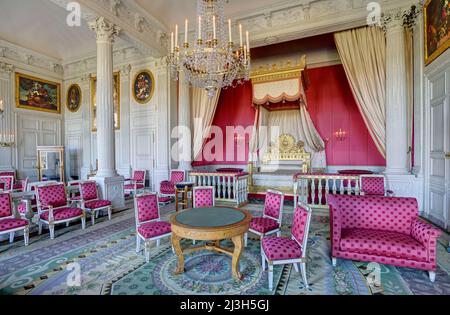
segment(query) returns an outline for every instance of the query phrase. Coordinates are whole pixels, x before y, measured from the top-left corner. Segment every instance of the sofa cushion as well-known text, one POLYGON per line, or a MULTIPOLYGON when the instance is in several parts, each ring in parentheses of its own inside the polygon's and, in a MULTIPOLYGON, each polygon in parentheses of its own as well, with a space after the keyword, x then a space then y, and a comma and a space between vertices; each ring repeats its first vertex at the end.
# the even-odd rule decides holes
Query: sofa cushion
POLYGON ((395 232, 353 228, 351 229, 343 229, 341 238, 340 247, 342 251, 381 256, 405 259, 409 259, 419 261, 428 261, 428 256, 426 248, 409 235, 395 232))

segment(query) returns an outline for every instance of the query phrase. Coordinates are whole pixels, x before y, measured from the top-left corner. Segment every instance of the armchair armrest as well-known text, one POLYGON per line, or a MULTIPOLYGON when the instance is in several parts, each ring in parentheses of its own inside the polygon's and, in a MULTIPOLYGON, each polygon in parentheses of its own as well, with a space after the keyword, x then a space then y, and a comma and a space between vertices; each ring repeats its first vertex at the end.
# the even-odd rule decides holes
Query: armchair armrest
POLYGON ((330 211, 330 219, 331 245, 333 257, 336 250, 337 251, 340 249, 341 231, 342 230, 341 225, 341 216, 340 212, 337 208, 333 206, 332 202, 329 203, 330 211))
POLYGON ((171 181, 167 180, 163 181, 161 181, 160 185, 170 185, 173 183, 171 181))
POLYGON ((441 235, 441 231, 418 217, 413 219, 412 223, 411 232, 411 236, 424 246, 429 250, 435 247, 437 238, 441 235))

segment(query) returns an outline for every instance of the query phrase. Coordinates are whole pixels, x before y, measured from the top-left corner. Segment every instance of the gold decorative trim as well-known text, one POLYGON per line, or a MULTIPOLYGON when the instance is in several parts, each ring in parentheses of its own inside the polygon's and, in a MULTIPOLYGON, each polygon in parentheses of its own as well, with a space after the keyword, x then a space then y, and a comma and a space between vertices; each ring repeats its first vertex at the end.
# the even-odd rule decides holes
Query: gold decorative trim
POLYGON ((307 164, 310 170, 311 160, 311 154, 306 152, 304 148, 304 144, 302 141, 296 142, 296 139, 292 135, 284 134, 279 136, 277 144, 271 144, 267 153, 263 155, 262 161, 263 165, 273 161, 302 161, 307 164))
POLYGON ((428 0, 424 3, 423 7, 424 27, 424 41, 425 63, 426 67, 430 64, 442 54, 450 47, 450 40, 448 40, 432 54, 428 56, 428 45, 427 18, 427 9, 432 0, 428 0))
MULTIPOLYGON (((290 79, 303 77, 302 74, 307 71, 306 56, 302 56, 298 64, 292 64, 289 60, 285 63, 261 66, 258 69, 251 73, 250 78, 253 84, 271 82, 290 79)), ((306 75, 304 83, 308 83, 306 75)))
POLYGON ((139 104, 146 104, 150 102, 153 97, 155 89, 155 79, 153 74, 150 70, 144 69, 139 71, 138 71, 134 77, 133 81, 132 82, 132 93, 135 101, 139 104), (150 95, 147 99, 143 101, 138 99, 136 96, 134 88, 135 88, 135 84, 138 76, 143 73, 147 74, 150 76, 152 83, 150 95))
POLYGON ((43 79, 33 76, 17 72, 15 74, 15 95, 16 107, 21 109, 25 109, 38 111, 56 114, 61 114, 61 85, 60 83, 43 79), (19 81, 20 77, 41 82, 54 85, 57 87, 57 111, 53 110, 40 108, 32 106, 22 105, 20 103, 20 94, 19 81))
POLYGON ((71 84, 68 88, 66 92, 66 106, 69 111, 73 113, 76 113, 81 108, 82 104, 83 97, 81 88, 80 87, 78 84, 71 84), (74 87, 78 89, 80 97, 79 104, 79 105, 76 110, 72 110, 69 106, 69 91, 74 87))
MULTIPOLYGON (((117 127, 115 127, 115 130, 120 130, 121 120, 120 121, 121 109, 121 84, 120 71, 118 71, 113 73, 113 79, 114 81, 116 76, 117 78, 117 87, 118 101, 118 105, 117 116, 118 114, 117 123, 117 127)), ((90 79, 91 83, 91 90, 90 88, 91 96, 91 116, 92 132, 96 132, 97 130, 98 129, 94 127, 94 98, 96 98, 97 91, 95 86, 96 76, 92 75, 91 75, 90 79)))

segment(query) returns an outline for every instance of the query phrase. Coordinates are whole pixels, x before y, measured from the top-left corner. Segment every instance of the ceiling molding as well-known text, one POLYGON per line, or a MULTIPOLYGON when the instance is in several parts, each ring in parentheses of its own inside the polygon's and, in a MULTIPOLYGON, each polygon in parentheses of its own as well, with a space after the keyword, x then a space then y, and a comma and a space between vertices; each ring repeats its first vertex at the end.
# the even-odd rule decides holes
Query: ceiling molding
MULTIPOLYGON (((113 0, 79 0, 77 1, 81 6, 81 15, 84 20, 90 22, 94 20, 98 17, 104 17, 112 23, 121 28, 121 32, 119 36, 126 41, 132 44, 144 54, 149 54, 153 56, 165 56, 167 49, 167 35, 166 30, 162 24, 141 8, 133 1, 113 0)), ((70 0, 48 0, 61 7, 66 8, 70 0)))
MULTIPOLYGON (((296 1, 285 1, 272 6, 245 13, 236 17, 234 21, 238 24, 241 23, 245 28, 251 32, 252 47, 259 47, 302 38, 340 31, 367 25, 367 15, 368 17, 367 5, 372 0, 298 0, 296 1)), ((406 7, 418 3, 417 0, 379 0, 383 12, 387 11, 400 7, 406 7)))

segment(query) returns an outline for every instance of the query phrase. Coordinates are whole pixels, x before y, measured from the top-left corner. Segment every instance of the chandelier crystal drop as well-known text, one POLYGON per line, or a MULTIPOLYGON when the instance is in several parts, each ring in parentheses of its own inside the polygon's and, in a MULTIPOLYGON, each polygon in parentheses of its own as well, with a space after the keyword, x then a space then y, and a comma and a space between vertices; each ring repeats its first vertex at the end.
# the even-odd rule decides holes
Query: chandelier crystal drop
POLYGON ((180 71, 184 72, 186 81, 195 87, 207 89, 209 97, 213 97, 218 90, 249 81, 250 65, 249 33, 245 32, 245 42, 242 28, 239 24, 239 41, 238 45, 233 44, 231 20, 225 20, 224 8, 225 0, 198 0, 197 5, 196 37, 193 44, 189 44, 188 32, 189 20, 185 21, 184 43, 180 48, 178 36, 179 32, 178 24, 174 27, 176 32, 171 34, 171 42, 168 60, 172 78, 178 80, 180 71))

